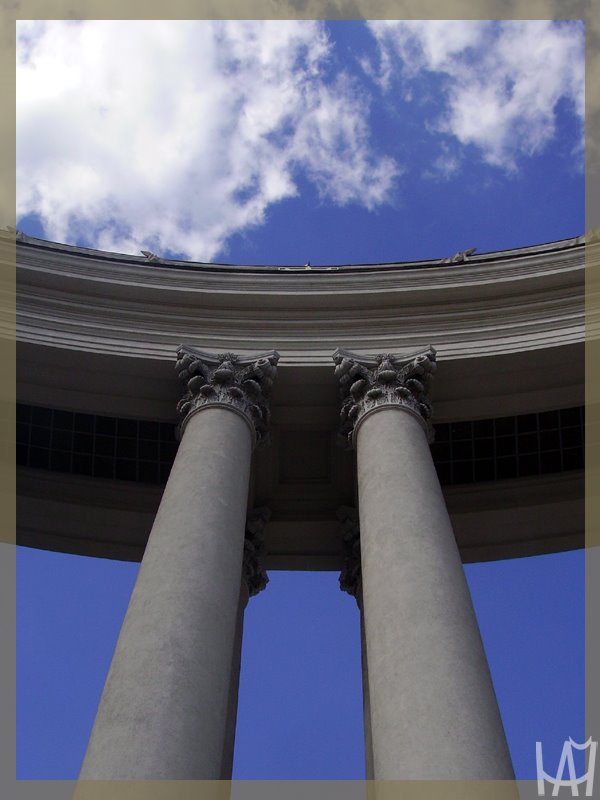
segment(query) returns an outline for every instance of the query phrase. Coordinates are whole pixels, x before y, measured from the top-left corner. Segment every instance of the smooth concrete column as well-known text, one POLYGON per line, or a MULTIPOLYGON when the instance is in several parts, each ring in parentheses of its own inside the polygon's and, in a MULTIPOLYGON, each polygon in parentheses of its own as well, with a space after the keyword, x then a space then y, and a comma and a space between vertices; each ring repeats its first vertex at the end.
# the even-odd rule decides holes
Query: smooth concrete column
POLYGON ((427 394, 435 359, 433 350, 401 361, 391 356, 366 359, 337 351, 338 376, 350 378, 342 384, 342 431, 355 443, 357 454, 362 591, 368 671, 374 777, 381 780, 456 779, 510 779, 514 777, 503 728, 463 568, 428 444, 430 410, 427 394))
POLYGON ((184 348, 179 350, 178 371, 187 389, 179 406, 182 418, 180 446, 152 529, 109 672, 80 776, 84 779, 217 779, 222 778, 236 628, 238 621, 250 462, 254 439, 264 431, 267 415, 265 396, 278 359, 276 353, 249 364, 230 355, 214 357, 184 348), (250 412, 247 391, 256 410, 250 412), (255 384, 249 389, 243 385, 249 379, 255 384), (261 374, 268 377, 261 389, 261 374))
POLYGON ((241 669, 241 661, 243 638, 243 626, 245 609, 249 599, 249 594, 246 582, 242 579, 239 598, 233 647, 227 710, 223 754, 221 766, 221 779, 230 780, 232 775, 239 692, 239 684, 241 669))
POLYGON ((371 712, 370 699, 369 676, 363 607, 362 592, 362 586, 360 586, 357 600, 360 610, 361 665, 363 694, 363 721, 365 752, 365 774, 366 780, 373 780, 375 776, 374 768, 373 745, 371 725, 371 712))

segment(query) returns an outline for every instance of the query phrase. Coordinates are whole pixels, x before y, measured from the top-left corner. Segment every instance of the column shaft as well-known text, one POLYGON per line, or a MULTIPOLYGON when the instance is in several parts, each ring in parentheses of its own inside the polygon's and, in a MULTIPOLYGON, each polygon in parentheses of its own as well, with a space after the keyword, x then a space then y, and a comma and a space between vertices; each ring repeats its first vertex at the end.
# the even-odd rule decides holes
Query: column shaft
POLYGON ((226 730, 224 742, 224 748, 221 771, 221 779, 230 781, 232 774, 234 754, 240 678, 243 637, 244 614, 249 598, 246 582, 242 579, 237 613, 232 660, 226 724, 226 730))
POLYGON ((363 600, 375 779, 513 779, 513 772, 492 683, 460 557, 424 431, 417 414, 396 406, 386 406, 364 416, 356 430, 363 600))
POLYGON ((252 440, 250 426, 240 414, 223 407, 208 406, 189 418, 148 542, 108 676, 80 777, 86 779, 218 779, 222 777, 235 636, 238 614, 252 440))
POLYGON ((361 655, 361 664, 363 699, 363 724, 365 748, 365 772, 366 780, 374 780, 373 748, 371 726, 371 715, 369 691, 369 677, 364 616, 362 596, 362 587, 359 587, 359 594, 360 621, 361 655))

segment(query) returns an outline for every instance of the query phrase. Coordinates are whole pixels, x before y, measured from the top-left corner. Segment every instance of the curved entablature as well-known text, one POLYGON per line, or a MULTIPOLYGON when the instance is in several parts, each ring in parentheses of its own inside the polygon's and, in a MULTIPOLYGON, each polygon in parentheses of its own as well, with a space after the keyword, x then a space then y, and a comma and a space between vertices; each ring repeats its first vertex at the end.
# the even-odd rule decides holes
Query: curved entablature
POLYGON ((242 356, 276 349, 281 355, 275 404, 320 404, 317 395, 332 403, 331 355, 339 346, 357 353, 412 352, 427 342, 435 348, 440 366, 434 394, 435 421, 481 418, 573 406, 583 403, 584 247, 581 237, 528 248, 471 256, 463 263, 426 262, 346 267, 344 273, 301 269, 281 272, 273 268, 236 267, 197 265, 185 270, 179 262, 161 263, 25 238, 17 243, 17 343, 21 400, 36 404, 42 394, 54 406, 170 420, 176 398, 172 383, 173 356, 181 342, 211 352, 235 352, 242 356))
POLYGON ((215 351, 233 350, 242 354, 277 348, 282 354, 281 365, 326 365, 337 346, 370 352, 409 351, 428 341, 438 350, 440 360, 465 359, 569 345, 583 341, 583 287, 584 247, 578 238, 546 245, 472 256, 464 263, 423 262, 375 265, 340 266, 338 272, 325 268, 279 270, 275 267, 235 267, 156 262, 29 240, 17 243, 18 285, 17 321, 18 341, 100 354, 169 360, 181 340, 215 351))

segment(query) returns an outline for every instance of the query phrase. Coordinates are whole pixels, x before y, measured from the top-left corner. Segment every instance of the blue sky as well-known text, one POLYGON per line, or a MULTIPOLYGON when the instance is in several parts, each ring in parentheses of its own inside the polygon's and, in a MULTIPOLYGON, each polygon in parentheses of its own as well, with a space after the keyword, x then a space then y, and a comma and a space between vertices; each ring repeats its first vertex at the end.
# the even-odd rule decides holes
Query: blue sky
MULTIPOLYGON (((18 24, 17 119, 17 216, 20 229, 52 240, 130 253, 147 248, 163 256, 205 261, 302 265, 384 262, 442 258, 470 246, 484 252, 580 235, 584 229, 583 120, 583 28, 576 22, 358 22, 86 23, 56 21, 18 24)), ((357 610, 352 599, 338 591, 336 574, 274 573, 267 590, 251 601, 247 612, 235 776, 241 778, 359 778, 363 776, 357 610)), ((136 569, 135 565, 18 549, 19 592, 18 777, 68 778, 76 775, 136 569)), ((582 552, 468 566, 467 571, 517 772, 522 777, 535 777, 534 740, 542 738, 550 760, 557 761, 564 738, 583 739, 583 556, 582 552)))
POLYGON ((444 257, 447 252, 474 246, 483 251, 566 237, 583 231, 583 27, 577 22, 311 22, 121 22, 68 23, 58 21, 18 25, 17 118, 17 216, 37 215, 47 238, 136 254, 142 248, 189 259, 257 263, 355 263, 444 257))
MULTIPOLYGON (((266 590, 250 600, 246 613, 234 772, 237 779, 364 779, 359 620, 355 600, 339 590, 337 573, 272 572, 266 590)), ((17 778, 74 780, 77 776, 110 660, 138 567, 133 564, 18 548, 17 684, 17 778)), ((535 779, 535 741, 542 740, 547 771, 555 770, 565 738, 584 741, 584 551, 470 565, 466 570, 517 777, 535 779)))

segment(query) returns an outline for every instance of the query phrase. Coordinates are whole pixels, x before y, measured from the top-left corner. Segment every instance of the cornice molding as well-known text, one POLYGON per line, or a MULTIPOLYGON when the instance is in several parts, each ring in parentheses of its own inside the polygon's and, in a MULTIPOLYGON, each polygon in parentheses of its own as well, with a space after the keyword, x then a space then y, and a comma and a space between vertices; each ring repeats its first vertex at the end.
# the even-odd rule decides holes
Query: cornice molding
POLYGON ((442 265, 438 262, 339 267, 339 272, 312 270, 280 272, 272 268, 230 267, 215 265, 186 265, 178 262, 148 263, 142 258, 118 256, 32 242, 17 244, 18 277, 17 328, 19 341, 100 354, 169 360, 182 338, 213 351, 258 352, 276 347, 284 354, 285 364, 312 365, 327 363, 331 352, 339 342, 369 352, 417 347, 421 341, 430 341, 445 360, 539 349, 584 341, 584 248, 573 240, 570 245, 563 243, 470 257, 467 263, 442 265))
POLYGON ((510 280, 526 281, 537 277, 539 273, 575 269, 584 262, 584 247, 574 245, 567 247, 532 247, 477 256, 462 264, 444 264, 439 261, 337 266, 337 272, 324 269, 280 271, 275 267, 224 266, 208 264, 198 265, 182 262, 149 263, 143 258, 113 256, 99 251, 82 251, 75 248, 46 248, 42 246, 17 244, 17 260, 19 265, 37 273, 40 283, 50 274, 67 282, 86 282, 86 295, 97 289, 99 294, 108 282, 114 285, 110 295, 141 296, 145 302, 158 292, 190 293, 190 297, 199 293, 223 296, 220 304, 225 305, 242 301, 247 294, 264 296, 281 295, 285 296, 340 295, 343 303, 355 292, 389 292, 425 289, 457 290, 510 280))

